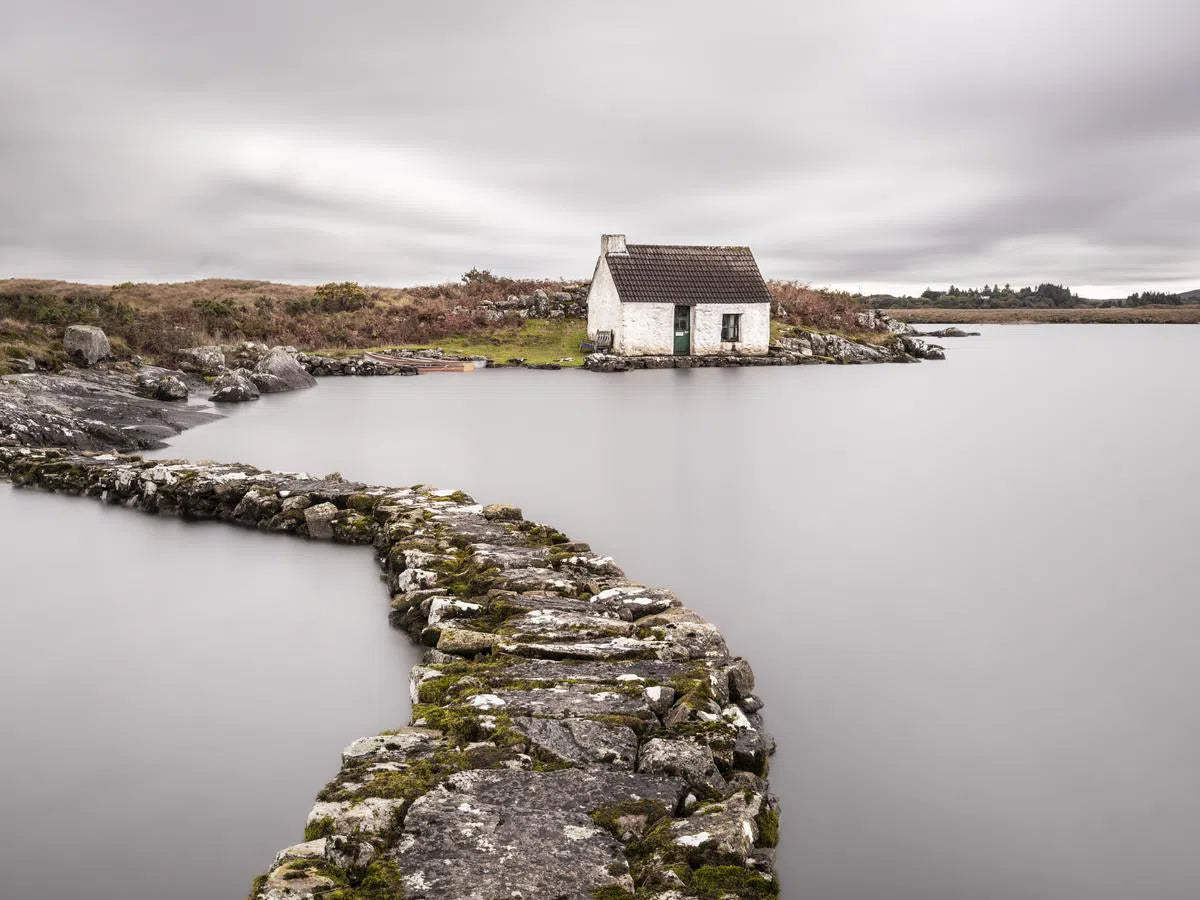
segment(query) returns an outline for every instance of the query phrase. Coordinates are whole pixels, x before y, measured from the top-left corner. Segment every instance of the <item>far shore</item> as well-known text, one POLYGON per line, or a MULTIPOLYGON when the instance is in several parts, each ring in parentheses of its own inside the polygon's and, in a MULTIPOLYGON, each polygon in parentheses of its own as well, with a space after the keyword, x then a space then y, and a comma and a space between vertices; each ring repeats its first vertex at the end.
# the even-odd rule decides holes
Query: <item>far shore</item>
POLYGON ((911 308, 889 308, 885 310, 893 319, 914 324, 1073 324, 1084 323, 1113 324, 1200 324, 1200 305, 1193 304, 1180 306, 1106 307, 1057 308, 984 309, 950 309, 933 307, 911 308))

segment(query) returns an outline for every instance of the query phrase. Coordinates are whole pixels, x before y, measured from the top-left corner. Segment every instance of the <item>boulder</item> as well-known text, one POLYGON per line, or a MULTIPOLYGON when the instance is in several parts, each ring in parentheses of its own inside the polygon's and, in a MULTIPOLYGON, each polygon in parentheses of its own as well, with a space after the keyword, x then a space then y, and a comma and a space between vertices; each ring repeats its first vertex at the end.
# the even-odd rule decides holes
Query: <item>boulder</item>
POLYGON ((256 381, 261 391, 274 392, 310 388, 317 384, 317 380, 299 364, 294 356, 281 347, 274 347, 255 365, 254 374, 261 376, 270 376, 260 383, 256 381))
POLYGON ((462 628, 446 628, 440 632, 436 648, 442 652, 466 655, 471 655, 482 652, 490 651, 495 644, 497 639, 495 634, 462 628))
POLYGON ((518 507, 507 504, 499 503, 493 503, 484 507, 483 512, 484 516, 490 521, 521 521, 523 517, 522 512, 518 507))
MULTIPOLYGON (((406 800, 380 797, 367 797, 357 801, 317 801, 310 811, 306 825, 311 826, 324 825, 331 834, 362 836, 374 836, 392 829, 398 815, 402 813, 406 804, 406 800)), ((326 854, 329 848, 326 844, 326 854)))
POLYGON ((291 389, 283 379, 269 373, 252 372, 250 377, 256 388, 262 393, 272 393, 285 392, 291 389))
POLYGON ((725 790, 725 781, 718 769, 710 747, 688 740, 675 740, 660 738, 652 738, 642 747, 637 766, 638 773, 678 776, 683 778, 694 788, 720 794, 725 790))
POLYGON ((183 401, 188 400, 189 390, 185 382, 178 375, 151 370, 138 373, 135 384, 136 391, 140 396, 150 399, 165 401, 183 401))
POLYGON ((722 802, 701 807, 688 818, 671 823, 670 832, 674 843, 680 846, 713 853, 722 857, 743 860, 753 851, 758 835, 757 817, 762 807, 763 795, 751 793, 748 800, 745 792, 737 792, 722 802))
POLYGON ((103 330, 95 326, 83 325, 69 325, 65 331, 63 341, 64 348, 72 362, 83 367, 89 367, 111 355, 111 347, 108 339, 103 330))
POLYGON ((218 375, 225 370, 226 362, 223 350, 216 346, 203 346, 198 347, 179 349, 175 354, 176 365, 183 371, 204 376, 213 376, 218 375))
POLYGON ((304 511, 304 515, 309 537, 315 539, 330 540, 334 537, 333 520, 338 513, 338 508, 332 503, 327 502, 307 507, 304 511))
POLYGON ((219 376, 213 385, 214 390, 209 399, 213 402, 241 402, 258 399, 260 395, 258 389, 251 380, 247 371, 239 369, 231 372, 226 372, 219 376))

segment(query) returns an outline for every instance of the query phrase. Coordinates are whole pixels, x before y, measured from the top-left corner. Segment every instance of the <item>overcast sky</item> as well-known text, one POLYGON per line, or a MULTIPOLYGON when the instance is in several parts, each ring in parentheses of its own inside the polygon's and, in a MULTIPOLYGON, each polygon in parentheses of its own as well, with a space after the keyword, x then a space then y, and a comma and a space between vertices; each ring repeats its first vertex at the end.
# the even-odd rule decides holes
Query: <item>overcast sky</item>
POLYGON ((589 277, 602 231, 625 232, 633 242, 750 244, 766 275, 858 290, 920 290, 929 285, 1056 281, 1101 297, 1149 287, 1200 288, 1200 5, 1193 0, 1005 0, 837 0, 833 2, 404 2, 37 0, 0 0, 0 274, 109 282, 228 276, 311 282, 334 279, 393 285, 455 279, 472 265, 511 275, 589 277))

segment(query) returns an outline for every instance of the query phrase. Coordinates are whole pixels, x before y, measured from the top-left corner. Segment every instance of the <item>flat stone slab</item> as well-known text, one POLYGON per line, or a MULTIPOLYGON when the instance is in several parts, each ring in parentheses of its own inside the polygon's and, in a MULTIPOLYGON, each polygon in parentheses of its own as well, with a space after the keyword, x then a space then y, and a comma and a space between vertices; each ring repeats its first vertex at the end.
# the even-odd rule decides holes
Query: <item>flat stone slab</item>
POLYGON ((403 881, 406 900, 441 898, 488 900, 517 897, 591 900, 598 889, 609 887, 633 891, 634 885, 620 842, 592 819, 591 812, 609 805, 646 799, 674 810, 687 790, 681 779, 641 776, 597 767, 547 773, 472 771, 451 777, 446 784, 418 799, 406 815, 404 834, 394 852, 403 881))
POLYGON ((627 726, 609 725, 592 719, 580 718, 553 719, 518 717, 513 720, 514 726, 528 737, 533 746, 556 759, 582 766, 599 763, 607 764, 619 769, 632 770, 638 753, 638 740, 635 732, 627 726))

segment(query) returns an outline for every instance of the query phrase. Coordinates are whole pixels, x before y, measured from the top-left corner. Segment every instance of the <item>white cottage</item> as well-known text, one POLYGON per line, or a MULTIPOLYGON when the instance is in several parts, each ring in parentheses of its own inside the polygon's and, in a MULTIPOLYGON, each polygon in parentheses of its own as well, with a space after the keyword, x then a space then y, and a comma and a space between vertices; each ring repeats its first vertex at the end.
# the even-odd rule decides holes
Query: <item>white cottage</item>
POLYGON ((588 295, 588 336, 600 348, 622 355, 710 355, 728 353, 759 355, 767 353, 770 337, 770 295, 749 247, 738 247, 627 244, 624 235, 602 235, 601 250, 588 295))

